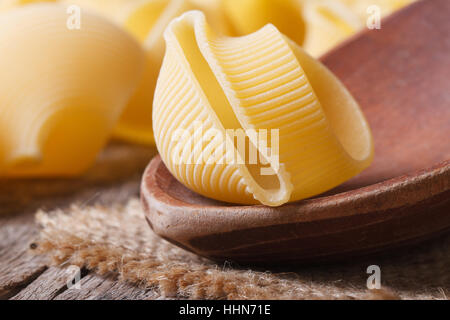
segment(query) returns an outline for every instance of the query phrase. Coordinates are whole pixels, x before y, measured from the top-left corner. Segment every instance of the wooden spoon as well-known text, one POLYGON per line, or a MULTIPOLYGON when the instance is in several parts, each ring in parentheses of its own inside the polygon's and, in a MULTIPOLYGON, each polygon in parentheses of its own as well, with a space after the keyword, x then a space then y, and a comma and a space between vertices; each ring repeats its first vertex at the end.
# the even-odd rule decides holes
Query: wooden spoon
POLYGON ((385 20, 381 30, 366 30, 321 59, 346 85, 361 105, 371 125, 375 140, 376 156, 373 165, 360 175, 325 195, 275 208, 261 206, 238 206, 207 199, 189 190, 175 180, 158 157, 152 160, 145 173, 142 185, 142 199, 149 224, 158 235, 179 246, 203 256, 216 260, 229 260, 248 264, 280 264, 314 262, 368 253, 415 242, 450 230, 450 0, 429 0, 416 3, 385 20))

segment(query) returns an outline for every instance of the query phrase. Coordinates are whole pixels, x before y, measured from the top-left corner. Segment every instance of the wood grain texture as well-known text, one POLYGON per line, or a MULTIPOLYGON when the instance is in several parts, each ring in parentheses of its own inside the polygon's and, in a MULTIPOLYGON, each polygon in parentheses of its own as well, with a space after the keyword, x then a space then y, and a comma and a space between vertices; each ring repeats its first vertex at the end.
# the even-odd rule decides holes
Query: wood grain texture
POLYGON ((81 278, 78 286, 67 287, 67 282, 71 280, 74 274, 73 270, 67 268, 51 267, 11 299, 16 300, 49 300, 53 299, 58 300, 130 300, 159 298, 159 296, 153 289, 142 289, 138 287, 118 280, 116 275, 104 276, 96 275, 85 270, 81 271, 81 278))
POLYGON ((104 277, 94 274, 90 274, 81 280, 81 289, 73 289, 67 290, 55 297, 56 300, 140 300, 157 299, 161 296, 157 292, 151 288, 149 289, 142 289, 134 285, 118 280, 116 276, 110 276, 104 277))
POLYGON ((37 236, 37 229, 34 225, 34 216, 30 213, 25 212, 19 215, 0 216, 0 299, 6 299, 13 296, 30 283, 47 269, 45 258, 41 256, 32 256, 28 254, 29 245, 37 236))
POLYGON ((151 290, 144 290, 128 284, 122 283, 111 277, 102 277, 92 273, 83 274, 82 282, 86 283, 81 290, 68 290, 66 283, 68 275, 64 267, 48 267, 48 262, 45 256, 36 256, 30 253, 30 247, 38 236, 39 229, 35 222, 34 215, 37 209, 48 209, 65 208, 73 204, 79 204, 84 205, 124 203, 139 192, 139 186, 142 173, 147 163, 156 154, 156 149, 117 143, 113 143, 106 148, 99 158, 95 166, 82 177, 71 179, 0 180, 0 299, 124 299, 137 297, 146 298, 154 298, 155 293, 151 290))
POLYGON ((341 186, 315 198, 275 208, 260 206, 235 206, 204 198, 190 191, 175 180, 167 170, 159 157, 155 158, 147 169, 141 189, 142 198, 149 223, 156 233, 175 244, 206 257, 218 260, 231 260, 243 263, 260 264, 281 264, 320 261, 371 253, 412 243, 450 230, 450 55, 450 19, 450 2, 446 0, 423 0, 385 20, 381 30, 366 30, 321 59, 343 81, 359 102, 369 121, 374 135, 376 156, 373 164, 368 170, 341 186))

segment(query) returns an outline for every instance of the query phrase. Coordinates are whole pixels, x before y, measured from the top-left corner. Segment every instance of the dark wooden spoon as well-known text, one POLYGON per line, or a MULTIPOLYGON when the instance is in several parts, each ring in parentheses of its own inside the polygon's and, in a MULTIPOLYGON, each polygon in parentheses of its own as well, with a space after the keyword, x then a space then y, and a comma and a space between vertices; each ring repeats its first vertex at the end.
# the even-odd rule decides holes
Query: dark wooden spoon
POLYGON ((314 262, 368 253, 412 243, 450 230, 450 0, 429 0, 416 3, 385 20, 381 30, 366 30, 321 59, 346 85, 360 103, 371 125, 375 141, 376 155, 373 165, 360 175, 325 195, 275 208, 260 206, 239 206, 222 203, 199 196, 176 181, 158 157, 152 160, 145 173, 142 185, 142 199, 149 224, 157 234, 175 244, 200 255, 216 260, 226 260, 254 264, 280 264, 314 262))

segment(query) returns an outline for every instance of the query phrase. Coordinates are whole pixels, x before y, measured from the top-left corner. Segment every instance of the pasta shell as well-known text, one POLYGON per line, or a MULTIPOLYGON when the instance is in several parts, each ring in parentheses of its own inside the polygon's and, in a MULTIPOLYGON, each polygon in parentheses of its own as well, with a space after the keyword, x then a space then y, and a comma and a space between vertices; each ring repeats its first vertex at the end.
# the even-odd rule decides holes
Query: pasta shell
POLYGON ((363 28, 363 23, 357 15, 346 6, 335 0, 322 0, 320 1, 307 1, 304 6, 304 13, 306 24, 306 36, 304 44, 304 48, 307 52, 316 57, 320 56, 358 31, 363 28))
POLYGON ((156 89, 153 110, 153 124, 156 143, 162 159, 172 174, 187 187, 205 196, 227 202, 246 204, 258 203, 273 206, 310 197, 332 188, 359 173, 371 163, 373 155, 373 144, 369 127, 358 105, 338 79, 319 62, 308 55, 294 42, 285 37, 272 25, 267 25, 255 33, 238 38, 218 37, 207 25, 204 15, 196 10, 185 14, 171 22, 165 33, 167 49, 156 89), (244 132, 248 141, 244 150, 236 144, 234 136, 235 132, 244 132), (255 138, 252 133, 263 129, 276 131, 270 138, 255 138), (261 161, 255 163, 245 160, 252 147, 256 148, 261 161), (271 157, 261 141, 267 143, 272 148, 271 157), (234 161, 226 161, 236 150, 237 156, 234 161), (271 140, 277 131, 279 140, 271 140), (277 141, 279 152, 274 152, 277 141))
POLYGON ((120 119, 115 131, 117 137, 141 143, 154 143, 151 114, 154 92, 155 87, 164 54, 165 46, 163 36, 163 32, 171 20, 186 11, 192 9, 192 4, 184 0, 151 0, 144 3, 133 11, 124 22, 126 29, 133 33, 143 44, 146 54, 146 60, 143 77, 135 93, 130 100, 120 119))
POLYGON ((274 24, 279 30, 288 36, 297 43, 301 45, 303 43, 305 34, 305 25, 301 11, 301 7, 297 4, 295 0, 223 0, 223 7, 234 30, 234 35, 239 36, 246 35, 256 31, 268 23, 274 24))
POLYGON ((370 14, 367 11, 368 8, 375 5, 380 9, 380 12, 383 17, 389 15, 395 11, 400 9, 409 4, 417 0, 338 0, 345 5, 356 14, 360 17, 362 23, 365 24, 370 14))
POLYGON ((83 10, 79 16, 62 5, 52 4, 35 4, 8 11, 0 16, 0 114, 0 176, 68 176, 80 174, 91 165, 111 133, 126 103, 140 80, 144 54, 138 43, 124 31, 104 19, 83 10))
POLYGON ((203 12, 207 18, 209 23, 210 23, 212 28, 217 32, 221 34, 228 35, 233 35, 233 29, 228 18, 224 9, 223 8, 223 0, 191 0, 197 9, 203 12))
POLYGON ((58 0, 1 0, 0 7, 0 12, 10 9, 15 8, 13 7, 24 5, 42 2, 55 2, 58 0))
POLYGON ((68 5, 76 5, 84 9, 89 10, 96 13, 101 15, 113 21, 122 26, 131 14, 147 3, 153 0, 59 0, 59 2, 68 5))

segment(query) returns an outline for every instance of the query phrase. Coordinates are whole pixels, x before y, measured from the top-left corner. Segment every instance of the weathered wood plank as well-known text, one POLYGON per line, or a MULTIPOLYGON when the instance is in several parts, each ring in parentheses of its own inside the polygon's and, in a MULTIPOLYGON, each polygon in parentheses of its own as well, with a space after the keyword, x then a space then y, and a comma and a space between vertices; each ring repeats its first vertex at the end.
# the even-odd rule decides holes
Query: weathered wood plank
POLYGON ((101 293, 108 291, 113 285, 112 280, 106 277, 102 277, 94 274, 89 274, 82 278, 80 284, 80 288, 73 287, 62 292, 57 296, 56 295, 55 300, 93 300, 101 293))
POLYGON ((28 253, 29 245, 37 237, 37 230, 34 224, 34 216, 28 213, 17 216, 0 216, 0 299, 6 299, 17 293, 17 291, 28 284, 46 270, 45 257, 39 256, 33 256, 28 253))
POLYGON ((81 279, 80 287, 78 290, 74 287, 63 292, 54 298, 57 300, 124 300, 147 299, 155 299, 159 297, 159 294, 153 290, 145 289, 141 289, 128 283, 119 281, 117 280, 116 276, 111 275, 103 277, 95 274, 90 274, 81 279))
MULTIPOLYGON (((67 275, 65 269, 53 268, 48 268, 46 258, 42 256, 34 256, 29 253, 29 246, 38 237, 38 228, 34 220, 34 213, 39 209, 51 210, 58 208, 64 208, 74 203, 84 205, 116 203, 127 201, 130 197, 138 194, 140 178, 145 167, 156 152, 156 148, 149 148, 118 143, 113 143, 105 149, 92 169, 82 177, 71 179, 58 179, 0 180, 0 299, 51 299, 58 296, 70 295, 73 290, 68 290, 66 285, 67 275)), ((129 296, 145 296, 145 292, 133 287, 116 284, 114 280, 93 275, 87 275, 81 281, 103 283, 100 291, 89 292, 89 285, 83 294, 71 294, 75 298, 94 298, 103 295, 114 299, 129 296), (107 292, 112 289, 112 293, 107 292)))
POLYGON ((103 300, 137 300, 152 299, 156 299, 160 297, 160 294, 156 291, 152 289, 148 289, 144 290, 128 283, 115 281, 111 289, 96 298, 103 300))
POLYGON ((50 267, 25 288, 16 295, 10 299, 15 300, 48 300, 52 299, 67 288, 67 282, 73 279, 72 273, 69 273, 70 269, 54 267, 50 267))

